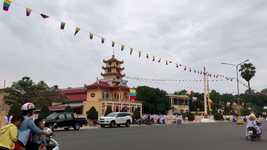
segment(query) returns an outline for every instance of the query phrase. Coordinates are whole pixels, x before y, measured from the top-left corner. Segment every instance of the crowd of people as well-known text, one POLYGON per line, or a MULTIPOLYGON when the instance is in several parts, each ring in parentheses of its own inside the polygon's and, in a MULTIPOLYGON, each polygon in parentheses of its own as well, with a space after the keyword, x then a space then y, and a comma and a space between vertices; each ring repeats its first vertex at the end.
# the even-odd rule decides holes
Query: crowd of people
POLYGON ((35 110, 35 105, 31 103, 25 103, 21 108, 21 114, 8 117, 5 118, 6 125, 1 128, 0 133, 0 150, 46 150, 46 137, 50 135, 52 133, 51 132, 44 130, 44 120, 42 119, 38 119, 34 120, 33 118, 35 110))

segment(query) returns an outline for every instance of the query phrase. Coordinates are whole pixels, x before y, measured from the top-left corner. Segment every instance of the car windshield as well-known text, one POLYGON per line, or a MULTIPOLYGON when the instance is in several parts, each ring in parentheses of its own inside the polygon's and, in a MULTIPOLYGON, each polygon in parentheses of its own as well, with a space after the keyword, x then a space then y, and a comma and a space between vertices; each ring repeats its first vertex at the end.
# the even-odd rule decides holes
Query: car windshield
POLYGON ((58 115, 58 113, 53 113, 49 115, 49 117, 48 115, 46 119, 49 120, 56 119, 56 118, 58 115))
POLYGON ((118 113, 108 113, 110 114, 106 115, 106 117, 116 117, 118 113))

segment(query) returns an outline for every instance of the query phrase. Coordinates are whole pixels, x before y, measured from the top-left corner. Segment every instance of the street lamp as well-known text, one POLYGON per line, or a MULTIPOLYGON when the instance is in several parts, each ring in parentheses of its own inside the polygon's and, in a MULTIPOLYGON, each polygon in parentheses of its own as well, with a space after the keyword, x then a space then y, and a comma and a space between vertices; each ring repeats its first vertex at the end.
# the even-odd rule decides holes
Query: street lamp
POLYGON ((239 73, 238 67, 246 62, 250 61, 248 60, 250 59, 247 59, 242 62, 238 64, 224 63, 224 62, 220 64, 227 65, 234 66, 236 70, 236 74, 237 88, 237 94, 239 97, 239 76, 238 71, 239 73))

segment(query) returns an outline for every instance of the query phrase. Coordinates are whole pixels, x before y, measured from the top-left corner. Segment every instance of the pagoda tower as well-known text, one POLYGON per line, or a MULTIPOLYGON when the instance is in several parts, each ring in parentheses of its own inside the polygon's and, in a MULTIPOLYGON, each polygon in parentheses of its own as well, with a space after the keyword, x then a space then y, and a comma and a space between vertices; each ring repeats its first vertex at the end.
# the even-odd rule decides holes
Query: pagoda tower
POLYGON ((103 61, 105 64, 106 65, 101 68, 104 70, 104 73, 101 73, 104 79, 103 80, 111 82, 114 85, 120 85, 125 84, 126 86, 127 81, 123 80, 123 77, 125 77, 125 74, 122 74, 122 72, 124 69, 125 68, 120 66, 125 62, 116 59, 114 55, 111 56, 113 57, 107 60, 103 60, 103 61))

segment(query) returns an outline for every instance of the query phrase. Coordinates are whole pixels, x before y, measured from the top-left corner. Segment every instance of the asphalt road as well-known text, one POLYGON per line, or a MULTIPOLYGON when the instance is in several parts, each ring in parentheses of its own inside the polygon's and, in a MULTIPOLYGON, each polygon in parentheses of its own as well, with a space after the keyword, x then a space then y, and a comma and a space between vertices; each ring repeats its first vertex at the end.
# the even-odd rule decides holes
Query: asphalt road
POLYGON ((267 125, 266 121, 263 125, 263 136, 261 140, 254 142, 246 141, 244 137, 244 126, 240 126, 230 123, 195 124, 164 126, 148 126, 125 128, 116 128, 112 129, 108 128, 104 129, 90 129, 78 131, 62 131, 56 132, 55 138, 59 141, 61 150, 228 150, 267 150, 267 125))

